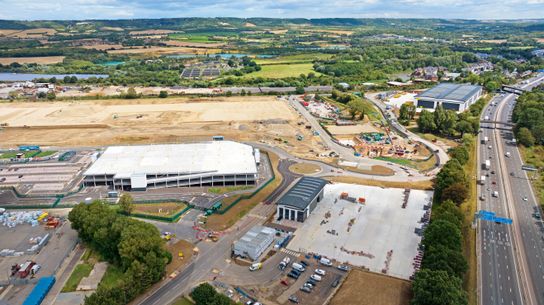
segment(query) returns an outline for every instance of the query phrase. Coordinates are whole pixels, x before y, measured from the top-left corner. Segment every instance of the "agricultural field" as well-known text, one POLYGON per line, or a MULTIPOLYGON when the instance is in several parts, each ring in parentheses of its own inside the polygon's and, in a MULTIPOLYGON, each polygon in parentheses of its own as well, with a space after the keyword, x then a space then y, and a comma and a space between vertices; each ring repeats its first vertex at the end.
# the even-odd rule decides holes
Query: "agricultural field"
POLYGON ((0 64, 5 65, 9 65, 13 63, 24 64, 28 64, 33 63, 45 65, 54 64, 63 62, 65 56, 46 56, 42 57, 8 57, 0 58, 0 64))
POLYGON ((267 65, 263 65, 261 70, 256 72, 250 73, 244 76, 244 78, 253 78, 257 77, 270 78, 278 78, 297 77, 303 74, 313 73, 318 76, 321 74, 314 71, 312 63, 303 63, 299 64, 289 64, 267 65))

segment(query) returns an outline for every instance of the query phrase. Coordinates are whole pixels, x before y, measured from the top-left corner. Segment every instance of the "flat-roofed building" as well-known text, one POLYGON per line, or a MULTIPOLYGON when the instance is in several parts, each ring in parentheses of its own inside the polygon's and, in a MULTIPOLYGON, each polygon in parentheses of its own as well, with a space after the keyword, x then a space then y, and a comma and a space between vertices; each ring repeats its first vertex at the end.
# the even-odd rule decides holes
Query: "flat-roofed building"
POLYGON ((113 146, 106 149, 84 174, 84 186, 95 186, 106 185, 113 189, 136 190, 143 190, 151 188, 195 186, 255 185, 258 174, 257 164, 255 156, 261 154, 254 150, 252 146, 230 141, 213 141, 209 142, 182 144, 148 145, 130 146, 113 146))
POLYGON ((293 187, 278 200, 277 205, 277 220, 286 219, 300 222, 304 222, 309 215, 316 207, 318 202, 322 201, 324 186, 328 183, 324 179, 312 177, 301 177, 293 187))
POLYGON ((477 85, 472 85, 448 83, 442 83, 432 88, 427 90, 416 96, 416 104, 417 108, 431 109, 435 109, 440 105, 445 109, 453 110, 457 112, 463 112, 466 110, 482 96, 482 87, 477 85))
POLYGON ((255 261, 260 257, 267 248, 271 245, 274 240, 274 237, 276 233, 276 230, 272 228, 261 226, 256 226, 252 228, 238 240, 239 241, 234 242, 232 250, 234 255, 246 258, 249 258, 255 261))

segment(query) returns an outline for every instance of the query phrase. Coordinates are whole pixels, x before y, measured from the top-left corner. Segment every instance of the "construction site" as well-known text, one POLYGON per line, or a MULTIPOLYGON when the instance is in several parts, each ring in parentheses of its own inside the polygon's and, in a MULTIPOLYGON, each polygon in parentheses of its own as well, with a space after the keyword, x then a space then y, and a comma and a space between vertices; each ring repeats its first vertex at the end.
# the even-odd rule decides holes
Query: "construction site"
POLYGON ((420 266, 421 252, 419 248, 421 240, 421 228, 425 227, 429 220, 432 195, 432 191, 373 187, 360 185, 339 183, 326 185, 323 198, 311 215, 304 223, 299 223, 292 241, 288 244, 287 249, 297 252, 317 254, 339 263, 345 263, 364 268, 373 272, 380 273, 403 279, 409 279, 420 266))
POLYGON ((68 147, 81 146, 101 146, 121 144, 175 143, 207 140, 216 135, 222 135, 225 139, 243 142, 247 141, 271 144, 278 146, 298 156, 315 158, 320 153, 327 153, 327 149, 312 131, 299 124, 300 118, 284 100, 268 96, 241 97, 142 99, 127 100, 121 99, 31 103, 23 102, 0 104, 0 123, 3 127, 0 131, 1 146, 5 148, 13 147, 21 143, 30 143, 68 147), (297 135, 302 135, 305 141, 296 141, 297 135))

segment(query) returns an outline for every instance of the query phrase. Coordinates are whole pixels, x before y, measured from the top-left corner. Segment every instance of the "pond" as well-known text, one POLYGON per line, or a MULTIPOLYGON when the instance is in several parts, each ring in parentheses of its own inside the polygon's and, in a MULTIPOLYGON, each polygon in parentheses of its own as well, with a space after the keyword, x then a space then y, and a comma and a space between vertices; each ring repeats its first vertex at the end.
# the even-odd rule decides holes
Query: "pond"
POLYGON ((0 73, 0 81, 6 82, 27 81, 31 81, 38 78, 52 78, 54 77, 58 79, 62 79, 66 76, 75 76, 79 79, 87 79, 92 77, 101 78, 106 78, 109 76, 105 74, 46 74, 24 73, 0 73))

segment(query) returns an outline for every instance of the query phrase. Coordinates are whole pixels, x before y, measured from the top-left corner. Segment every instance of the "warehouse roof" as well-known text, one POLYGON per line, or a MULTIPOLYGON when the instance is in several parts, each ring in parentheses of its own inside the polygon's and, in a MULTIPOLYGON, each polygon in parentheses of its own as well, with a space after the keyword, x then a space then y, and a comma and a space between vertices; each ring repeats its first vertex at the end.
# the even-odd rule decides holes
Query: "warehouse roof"
POLYGON ((319 178, 309 177, 302 177, 291 189, 278 200, 278 204, 285 205, 304 210, 319 193, 324 187, 327 183, 327 181, 319 178))
POLYGON ((207 142, 184 144, 151 145, 129 146, 116 146, 108 147, 98 159, 85 173, 85 175, 113 175, 117 178, 128 178, 135 176, 149 174, 191 174, 200 173, 219 174, 258 173, 252 147, 248 145, 230 141, 212 141, 207 142))
POLYGON ((428 98, 455 101, 463 103, 467 101, 483 87, 475 85, 458 84, 450 83, 441 83, 434 87, 425 91, 422 93, 416 96, 416 98, 428 98))
POLYGON ((243 249, 262 248, 268 246, 276 232, 276 230, 272 228, 268 227, 260 226, 255 226, 243 235, 239 240, 234 243, 236 248, 243 249))

